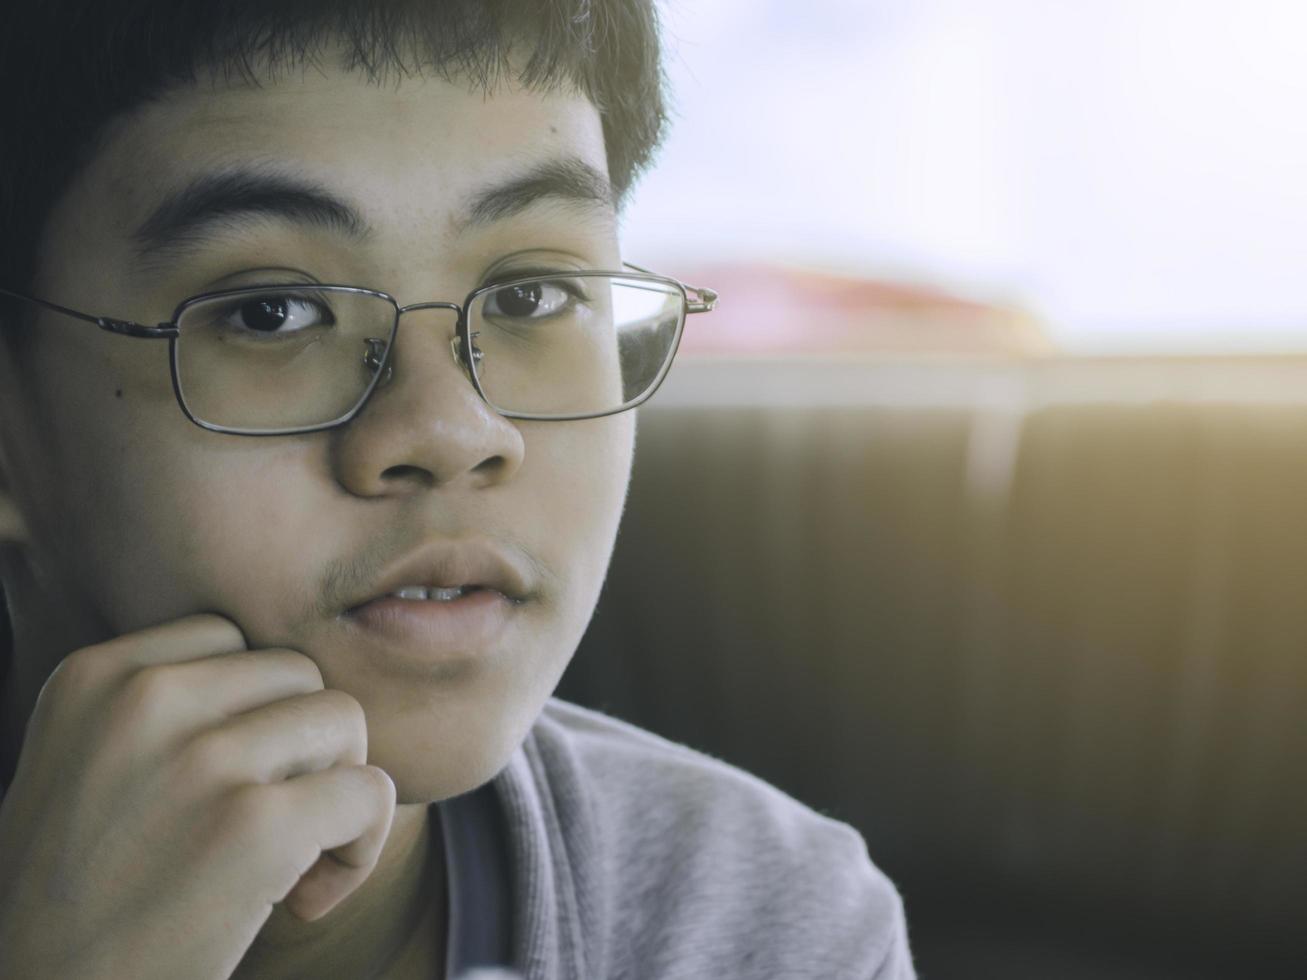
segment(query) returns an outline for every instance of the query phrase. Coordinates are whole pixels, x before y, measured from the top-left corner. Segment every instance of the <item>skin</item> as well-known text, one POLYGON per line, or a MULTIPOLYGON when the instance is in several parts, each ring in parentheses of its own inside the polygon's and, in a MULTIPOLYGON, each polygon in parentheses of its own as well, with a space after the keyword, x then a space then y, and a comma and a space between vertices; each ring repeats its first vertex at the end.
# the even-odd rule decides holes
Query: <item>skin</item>
MULTIPOLYGON (((16 652, 6 708, 12 750, 45 682, 69 653, 113 640, 119 658, 138 648, 140 631, 168 623, 194 637, 199 613, 235 624, 232 649, 295 651, 315 664, 324 688, 349 695, 365 718, 366 761, 393 779, 397 807, 374 871, 328 914, 308 923, 277 904, 241 965, 241 976, 327 975, 314 964, 332 963, 334 976, 389 961, 388 976, 432 975, 441 955, 443 865, 428 825, 428 803, 468 791, 501 770, 551 694, 593 610, 611 552, 629 477, 634 435, 633 412, 598 420, 556 423, 507 420, 484 404, 449 355, 450 318, 416 311, 403 319, 395 356, 403 368, 344 429, 288 437, 252 438, 206 433, 182 416, 170 388, 164 342, 123 338, 59 315, 43 316, 23 369, 0 353, 0 572, 14 608, 16 652), (514 609, 500 643, 449 663, 422 665, 369 643, 344 621, 340 580, 368 584, 422 542, 491 541, 527 570, 533 598, 514 609)), ((290 74, 269 85, 178 89, 113 126, 105 146, 57 205, 45 230, 37 294, 73 308, 151 323, 166 320, 179 299, 209 289, 268 280, 272 267, 301 269, 325 281, 383 289, 404 304, 436 299, 458 302, 492 272, 545 263, 571 268, 615 268, 620 263, 612 208, 550 198, 485 225, 461 221, 473 195, 537 163, 573 155, 606 174, 600 117, 591 103, 570 91, 530 92, 505 83, 488 96, 433 76, 372 85, 359 75, 326 69, 290 74), (128 234, 167 192, 216 167, 257 164, 305 176, 354 205, 372 229, 361 242, 319 227, 260 217, 232 222, 191 253, 165 262, 139 260, 128 234)))

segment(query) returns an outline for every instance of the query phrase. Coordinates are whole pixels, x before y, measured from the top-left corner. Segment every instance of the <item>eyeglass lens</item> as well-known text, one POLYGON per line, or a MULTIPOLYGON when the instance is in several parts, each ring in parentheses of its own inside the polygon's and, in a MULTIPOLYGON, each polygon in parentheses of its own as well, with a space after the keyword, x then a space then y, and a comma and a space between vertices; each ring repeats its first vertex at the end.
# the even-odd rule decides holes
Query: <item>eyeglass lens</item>
MULTIPOLYGON (((368 392, 394 328, 395 308, 385 297, 337 288, 295 284, 208 298, 188 305, 177 320, 176 361, 179 387, 190 414, 211 425, 242 430, 271 430, 324 425, 348 415, 368 392)), ((509 282, 477 294, 468 311, 476 376, 488 401, 499 410, 518 414, 570 416, 608 412, 638 401, 657 383, 672 355, 685 310, 683 293, 672 284, 620 276, 583 274, 509 282)), ((401 335, 393 360, 401 372, 405 341, 401 335)))

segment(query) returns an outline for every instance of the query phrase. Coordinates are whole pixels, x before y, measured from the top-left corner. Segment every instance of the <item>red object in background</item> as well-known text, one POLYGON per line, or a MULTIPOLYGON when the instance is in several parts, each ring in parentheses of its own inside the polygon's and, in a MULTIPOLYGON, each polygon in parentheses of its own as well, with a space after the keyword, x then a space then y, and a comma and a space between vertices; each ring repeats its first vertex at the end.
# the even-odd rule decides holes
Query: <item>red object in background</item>
POLYGON ((846 277, 836 274, 777 265, 706 265, 681 278, 688 283, 712 287, 721 296, 716 309, 709 315, 688 320, 680 351, 686 354, 762 354, 849 353, 1048 354, 1054 349, 1036 320, 1028 311, 968 300, 928 286, 846 277))

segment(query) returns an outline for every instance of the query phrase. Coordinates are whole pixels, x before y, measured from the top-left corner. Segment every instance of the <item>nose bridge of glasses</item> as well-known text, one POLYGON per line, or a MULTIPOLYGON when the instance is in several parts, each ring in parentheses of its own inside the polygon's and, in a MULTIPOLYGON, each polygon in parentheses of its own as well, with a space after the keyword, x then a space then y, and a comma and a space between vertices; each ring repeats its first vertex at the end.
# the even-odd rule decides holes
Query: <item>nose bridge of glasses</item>
POLYGON ((400 316, 413 311, 427 310, 434 309, 451 311, 457 314, 460 318, 463 314, 463 309, 460 305, 448 302, 433 301, 407 305, 407 306, 398 307, 398 313, 400 316))
MULTIPOLYGON (((396 329, 394 336, 390 343, 399 346, 400 330, 404 314, 428 311, 442 311, 453 315, 451 334, 449 340, 449 350, 456 365, 466 374, 468 367, 462 353, 462 346, 459 329, 464 313, 463 307, 453 303, 433 301, 398 307, 396 329)), ((385 386, 393 380, 397 352, 389 350, 390 346, 385 339, 372 337, 364 341, 363 363, 371 370, 376 371, 389 353, 389 358, 378 386, 385 386)), ((415 338, 411 326, 403 334, 406 338, 405 347, 410 347, 415 338)))

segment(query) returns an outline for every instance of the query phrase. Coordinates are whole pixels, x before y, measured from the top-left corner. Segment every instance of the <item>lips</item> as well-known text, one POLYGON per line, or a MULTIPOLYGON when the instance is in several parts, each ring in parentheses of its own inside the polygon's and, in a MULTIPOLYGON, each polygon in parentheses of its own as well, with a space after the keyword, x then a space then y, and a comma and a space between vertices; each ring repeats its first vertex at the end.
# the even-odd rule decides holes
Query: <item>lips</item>
POLYGON ((520 560, 499 546, 485 541, 456 541, 442 540, 422 546, 386 568, 367 593, 350 602, 347 613, 352 614, 368 604, 382 600, 421 602, 461 602, 471 594, 484 591, 495 593, 515 604, 527 601, 533 594, 529 578, 520 560))

